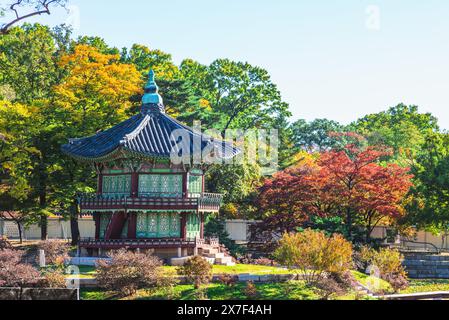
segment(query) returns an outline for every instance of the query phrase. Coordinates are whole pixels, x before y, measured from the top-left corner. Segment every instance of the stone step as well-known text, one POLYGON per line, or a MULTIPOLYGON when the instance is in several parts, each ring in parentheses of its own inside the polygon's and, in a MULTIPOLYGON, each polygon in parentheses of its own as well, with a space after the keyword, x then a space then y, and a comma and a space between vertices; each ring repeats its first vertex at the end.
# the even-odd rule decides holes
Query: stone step
POLYGON ((405 255, 405 260, 418 260, 435 261, 449 261, 449 256, 433 255, 407 255, 406 257, 405 255))
POLYGON ((225 265, 229 263, 232 263, 233 261, 232 257, 222 257, 224 258, 219 258, 215 259, 215 262, 218 264, 225 265))
POLYGON ((223 253, 206 253, 208 254, 203 254, 204 257, 213 258, 218 259, 216 258, 220 259, 225 257, 225 254, 223 253))
POLYGON ((212 254, 219 253, 219 250, 214 248, 203 248, 202 251, 203 254, 212 254))

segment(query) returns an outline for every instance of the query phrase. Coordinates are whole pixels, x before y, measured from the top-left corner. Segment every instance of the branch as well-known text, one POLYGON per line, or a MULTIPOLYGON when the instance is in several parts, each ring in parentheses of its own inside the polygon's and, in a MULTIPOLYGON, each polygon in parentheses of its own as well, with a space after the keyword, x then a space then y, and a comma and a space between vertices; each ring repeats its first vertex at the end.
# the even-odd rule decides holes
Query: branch
POLYGON ((15 14, 16 18, 12 21, 1 27, 0 31, 0 35, 6 35, 9 31, 10 28, 14 25, 23 20, 37 15, 46 14, 50 15, 50 11, 49 6, 54 3, 57 3, 61 0, 47 0, 39 1, 42 7, 40 11, 37 6, 36 11, 22 16, 20 16, 16 7, 22 4, 23 0, 18 0, 10 6, 10 8, 15 14))

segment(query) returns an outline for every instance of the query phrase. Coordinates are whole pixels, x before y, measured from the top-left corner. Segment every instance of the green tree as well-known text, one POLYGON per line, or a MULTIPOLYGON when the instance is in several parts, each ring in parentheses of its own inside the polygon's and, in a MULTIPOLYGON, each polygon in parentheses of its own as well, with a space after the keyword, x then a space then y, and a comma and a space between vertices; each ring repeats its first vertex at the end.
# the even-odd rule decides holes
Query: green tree
POLYGON ((292 124, 291 128, 293 132, 293 140, 297 148, 312 152, 322 152, 334 148, 339 144, 339 140, 331 134, 333 133, 345 131, 345 127, 337 122, 326 119, 316 119, 310 122, 303 119, 300 119, 292 124))
POLYGON ((415 185, 411 192, 412 200, 409 204, 408 208, 409 214, 403 222, 421 228, 426 228, 442 232, 449 230, 449 135, 446 133, 434 133, 427 137, 423 145, 421 153, 417 158, 412 170, 415 177, 415 185))
POLYGON ((414 160, 419 154, 427 135, 440 131, 439 130, 437 119, 429 113, 420 113, 417 106, 407 106, 403 104, 391 108, 386 111, 375 114, 368 115, 351 124, 352 128, 366 137, 371 145, 379 145, 389 147, 394 151, 390 159, 403 166, 409 166, 413 165, 414 160))
POLYGON ((17 101, 24 103, 30 103, 35 100, 44 99, 48 98, 52 91, 52 87, 58 83, 57 70, 57 61, 55 58, 56 46, 51 31, 48 27, 37 24, 32 25, 26 24, 20 28, 13 28, 7 35, 0 37, 0 84, 7 85, 14 91, 17 101))
POLYGON ((206 124, 221 131, 223 137, 225 130, 232 128, 246 129, 255 128, 266 128, 271 127, 279 116, 290 116, 287 104, 282 101, 280 93, 276 86, 272 81, 267 71, 259 67, 253 66, 248 63, 236 62, 226 59, 218 59, 209 66, 203 66, 191 60, 183 61, 180 68, 183 78, 190 82, 196 95, 203 99, 203 104, 208 106, 202 109, 208 114, 200 118, 207 118, 210 122, 206 124))

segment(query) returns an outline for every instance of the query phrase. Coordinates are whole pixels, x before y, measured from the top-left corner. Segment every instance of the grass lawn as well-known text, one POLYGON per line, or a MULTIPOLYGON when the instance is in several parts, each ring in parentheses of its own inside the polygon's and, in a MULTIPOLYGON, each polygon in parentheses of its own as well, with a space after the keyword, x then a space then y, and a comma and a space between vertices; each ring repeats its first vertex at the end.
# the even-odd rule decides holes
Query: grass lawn
POLYGON ((403 290, 399 293, 404 294, 417 293, 426 292, 445 291, 449 291, 449 280, 438 279, 426 279, 424 280, 410 280, 410 287, 405 290, 403 290))
MULTIPOLYGON (((286 283, 277 283, 255 284, 257 291, 257 297, 253 298, 246 296, 245 291, 246 286, 243 282, 230 287, 221 284, 215 283, 208 285, 206 292, 208 300, 245 300, 249 299, 264 300, 316 300, 321 299, 314 289, 308 286, 302 281, 291 281, 286 283)), ((195 291, 192 285, 176 285, 170 293, 166 289, 152 290, 141 290, 133 296, 125 298, 125 300, 166 300, 168 296, 176 300, 196 300, 195 291)), ((80 291, 82 300, 116 300, 118 298, 106 292, 92 289, 84 289, 80 291)), ((356 299, 356 294, 349 294, 335 299, 342 300, 356 299)))
POLYGON ((361 273, 357 271, 352 271, 353 276, 354 276, 359 283, 368 288, 376 293, 381 293, 383 292, 388 293, 393 291, 393 290, 390 284, 386 281, 379 278, 367 275, 363 273, 361 273), (376 290, 370 289, 376 286, 380 287, 376 290))
MULTIPOLYGON (((268 266, 250 265, 246 265, 240 264, 232 267, 215 265, 213 267, 213 274, 247 274, 258 275, 281 274, 291 274, 292 272, 286 269, 282 268, 268 266)), ((79 266, 80 272, 80 278, 95 278, 96 268, 91 266, 79 266)), ((170 266, 164 266, 163 268, 165 273, 172 275, 176 275, 176 267, 170 266)))
MULTIPOLYGON (((258 275, 281 274, 292 274, 293 272, 288 270, 288 269, 276 267, 267 266, 253 265, 238 264, 235 266, 229 266, 213 265, 213 274, 245 274, 258 275)), ((168 273, 176 273, 176 267, 168 266, 163 267, 168 273)))

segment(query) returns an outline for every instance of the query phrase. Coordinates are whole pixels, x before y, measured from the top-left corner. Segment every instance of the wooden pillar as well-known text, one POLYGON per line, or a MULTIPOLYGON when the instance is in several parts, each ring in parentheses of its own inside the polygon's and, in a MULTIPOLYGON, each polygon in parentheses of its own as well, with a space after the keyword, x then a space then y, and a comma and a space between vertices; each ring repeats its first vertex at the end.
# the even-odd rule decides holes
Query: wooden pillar
POLYGON ((97 241, 100 237, 100 223, 101 219, 100 214, 97 213, 93 215, 94 220, 95 224, 95 239, 97 239, 97 241))
POLYGON ((97 189, 97 194, 100 195, 103 193, 103 174, 99 173, 101 174, 98 174, 97 189))
POLYGON ((200 238, 203 239, 204 239, 204 213, 200 213, 200 217, 201 221, 200 226, 200 238))
POLYGON ((137 213, 133 212, 128 214, 128 239, 135 239, 137 238, 137 234, 136 230, 137 226, 137 213))
POLYGON ((181 238, 184 240, 188 239, 187 238, 187 213, 181 213, 181 238))

